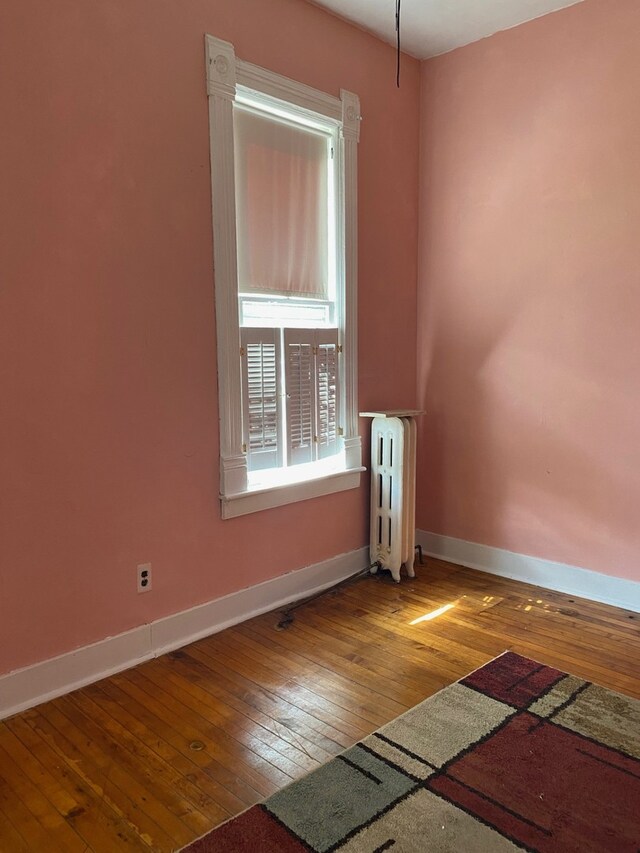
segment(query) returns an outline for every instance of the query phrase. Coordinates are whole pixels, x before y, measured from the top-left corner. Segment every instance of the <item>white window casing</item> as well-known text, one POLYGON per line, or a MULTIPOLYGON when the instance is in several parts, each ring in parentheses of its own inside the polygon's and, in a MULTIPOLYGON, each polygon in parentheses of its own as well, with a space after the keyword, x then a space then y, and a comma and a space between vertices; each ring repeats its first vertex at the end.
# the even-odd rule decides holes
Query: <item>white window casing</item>
POLYGON ((359 486, 362 468, 357 402, 357 146, 361 122, 358 96, 343 90, 339 99, 237 59, 232 45, 208 35, 205 39, 210 138, 220 429, 220 494, 223 519, 359 486), (338 149, 334 153, 338 174, 336 208, 338 235, 336 289, 338 329, 240 327, 238 297, 238 271, 234 145, 234 103, 245 95, 257 103, 261 98, 281 101, 289 114, 294 112, 311 127, 318 116, 338 128, 338 149), (266 469, 261 480, 258 471, 282 464, 286 455, 289 466, 271 475, 266 469), (299 400, 289 396, 296 378, 299 400), (291 360, 287 361, 287 346, 291 346, 291 360), (288 387, 282 388, 282 376, 288 387))

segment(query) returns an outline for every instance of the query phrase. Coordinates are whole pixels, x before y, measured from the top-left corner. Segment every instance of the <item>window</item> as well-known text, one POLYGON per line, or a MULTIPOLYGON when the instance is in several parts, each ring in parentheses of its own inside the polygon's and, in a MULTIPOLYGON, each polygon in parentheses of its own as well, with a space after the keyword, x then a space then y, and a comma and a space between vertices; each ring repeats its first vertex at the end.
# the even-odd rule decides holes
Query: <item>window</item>
POLYGON ((342 91, 340 100, 236 59, 232 45, 207 35, 206 48, 209 99, 220 420, 220 491, 223 518, 358 486, 362 469, 360 439, 357 432, 356 361, 356 158, 359 129, 359 104, 356 95, 342 91))

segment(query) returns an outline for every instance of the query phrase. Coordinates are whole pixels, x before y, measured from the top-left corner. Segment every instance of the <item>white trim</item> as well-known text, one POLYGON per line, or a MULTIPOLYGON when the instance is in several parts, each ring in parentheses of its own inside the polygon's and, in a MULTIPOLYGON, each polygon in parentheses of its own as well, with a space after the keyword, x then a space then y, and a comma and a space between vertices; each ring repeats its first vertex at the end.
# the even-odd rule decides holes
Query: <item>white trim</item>
POLYGON ((237 273, 235 175, 233 135, 233 105, 236 89, 236 65, 234 49, 230 43, 205 35, 205 44, 209 114, 212 213, 217 329, 217 356, 220 430, 220 490, 222 494, 241 491, 247 488, 247 459, 243 452, 242 405, 242 384, 237 289, 237 273))
POLYGON ((242 492, 221 497, 223 518, 227 519, 262 510, 360 487, 360 475, 367 469, 361 466, 360 468, 339 471, 319 477, 295 483, 251 489, 242 492))
POLYGON ((306 110, 326 116, 334 120, 340 120, 342 116, 342 105, 341 100, 328 94, 248 62, 237 59, 236 66, 237 84, 261 94, 265 94, 289 104, 293 104, 306 110))
POLYGON ((218 371, 218 389, 220 428, 220 493, 222 518, 227 518, 346 489, 359 487, 362 456, 357 413, 357 148, 361 118, 359 100, 356 94, 341 90, 340 99, 236 58, 233 44, 205 35, 206 85, 209 103, 210 145, 218 371), (295 108, 325 117, 340 127, 340 143, 336 155, 341 176, 338 209, 343 211, 340 232, 344 234, 344 245, 339 248, 339 282, 343 321, 340 330, 342 355, 340 412, 344 469, 340 474, 311 483, 303 482, 257 493, 249 487, 246 454, 243 449, 242 404, 242 375, 238 305, 233 108, 238 86, 292 104, 295 108))
POLYGON ((343 163, 341 189, 343 200, 338 206, 344 217, 344 253, 340 260, 343 265, 343 275, 339 276, 343 283, 344 292, 342 293, 344 325, 343 330, 343 349, 344 365, 340 412, 344 420, 344 444, 346 463, 350 468, 362 466, 362 455, 358 416, 358 332, 357 309, 358 271, 357 157, 361 118, 359 99, 357 95, 341 89, 342 115, 340 156, 343 163))
POLYGON ((427 555, 450 562, 557 591, 623 608, 635 612, 640 612, 640 582, 625 579, 566 564, 424 531, 417 530, 417 541, 427 555))
POLYGON ((345 579, 368 566, 368 549, 364 547, 272 579, 207 603, 169 616, 101 641, 0 677, 0 720, 7 717, 173 650, 296 600, 312 595, 345 579))

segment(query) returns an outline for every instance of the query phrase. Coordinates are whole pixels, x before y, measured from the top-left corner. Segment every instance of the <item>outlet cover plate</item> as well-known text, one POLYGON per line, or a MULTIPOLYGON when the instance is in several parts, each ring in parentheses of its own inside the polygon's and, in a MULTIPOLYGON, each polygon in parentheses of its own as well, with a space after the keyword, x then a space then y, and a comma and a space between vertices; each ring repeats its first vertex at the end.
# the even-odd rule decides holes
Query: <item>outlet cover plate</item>
POLYGON ((151 563, 146 563, 137 565, 137 589, 138 593, 144 593, 149 592, 152 588, 152 568, 151 563))

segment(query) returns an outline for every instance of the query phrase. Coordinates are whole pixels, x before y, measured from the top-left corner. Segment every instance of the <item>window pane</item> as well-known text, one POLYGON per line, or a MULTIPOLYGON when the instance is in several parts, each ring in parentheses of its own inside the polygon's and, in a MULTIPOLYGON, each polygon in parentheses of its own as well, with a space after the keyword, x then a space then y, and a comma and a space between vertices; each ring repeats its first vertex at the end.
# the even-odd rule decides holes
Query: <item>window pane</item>
POLYGON ((332 303, 324 302, 286 300, 276 302, 240 297, 240 320, 242 326, 290 326, 314 328, 331 325, 332 321, 332 303))
POLYGON ((328 136, 262 116, 249 110, 236 106, 234 113, 235 137, 237 232, 238 248, 238 275, 240 292, 302 296, 328 299, 328 136))

